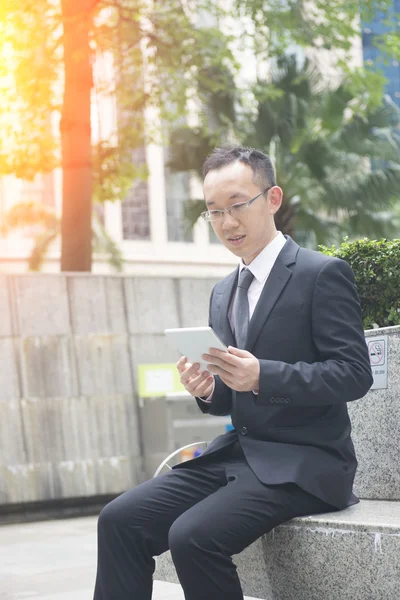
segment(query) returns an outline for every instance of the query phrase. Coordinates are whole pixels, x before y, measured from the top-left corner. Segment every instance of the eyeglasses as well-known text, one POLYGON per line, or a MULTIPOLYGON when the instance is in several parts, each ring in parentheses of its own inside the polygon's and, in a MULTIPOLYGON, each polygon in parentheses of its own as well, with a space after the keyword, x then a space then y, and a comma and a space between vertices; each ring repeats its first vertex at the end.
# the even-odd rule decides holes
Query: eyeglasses
POLYGON ((271 189, 272 186, 268 187, 262 192, 253 198, 246 202, 236 203, 225 209, 217 210, 208 210, 201 213, 201 215, 205 221, 212 222, 223 220, 222 219, 225 213, 227 213, 237 219, 243 218, 253 202, 258 198, 264 194, 271 189))

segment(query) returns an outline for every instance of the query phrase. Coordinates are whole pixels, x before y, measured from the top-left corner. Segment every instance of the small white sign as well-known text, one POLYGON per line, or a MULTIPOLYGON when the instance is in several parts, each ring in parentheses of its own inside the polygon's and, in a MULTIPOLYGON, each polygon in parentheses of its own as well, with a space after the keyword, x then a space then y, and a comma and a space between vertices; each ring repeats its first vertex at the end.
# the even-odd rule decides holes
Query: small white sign
POLYGON ((367 343, 369 354, 371 367, 374 381, 371 389, 384 389, 388 388, 387 363, 388 335, 383 335, 385 336, 367 338, 367 343))
POLYGON ((145 374, 145 383, 147 392, 151 395, 152 394, 165 393, 170 391, 174 389, 174 379, 173 372, 165 369, 158 369, 156 368, 152 370, 147 370, 145 374))

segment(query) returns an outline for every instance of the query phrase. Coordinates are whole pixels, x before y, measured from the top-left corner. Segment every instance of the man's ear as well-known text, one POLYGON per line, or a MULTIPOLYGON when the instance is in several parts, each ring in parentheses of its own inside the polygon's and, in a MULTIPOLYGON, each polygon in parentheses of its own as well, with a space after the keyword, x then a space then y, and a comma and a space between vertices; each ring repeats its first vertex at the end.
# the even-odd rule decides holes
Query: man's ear
POLYGON ((278 186, 273 186, 275 187, 272 187, 269 193, 269 197, 271 212, 271 214, 275 214, 279 209, 281 206, 283 198, 283 193, 282 189, 278 186))

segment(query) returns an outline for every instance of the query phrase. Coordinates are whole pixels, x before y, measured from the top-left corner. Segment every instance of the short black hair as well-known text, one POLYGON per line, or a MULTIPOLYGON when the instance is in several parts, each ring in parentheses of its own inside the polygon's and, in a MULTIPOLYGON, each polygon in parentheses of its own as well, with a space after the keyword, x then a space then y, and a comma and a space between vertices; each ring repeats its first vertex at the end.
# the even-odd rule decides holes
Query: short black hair
POLYGON ((275 172, 270 157, 261 151, 253 148, 230 145, 226 145, 215 149, 207 158, 203 166, 203 180, 210 170, 218 169, 224 166, 238 161, 248 165, 252 168, 254 181, 261 189, 276 186, 275 172))

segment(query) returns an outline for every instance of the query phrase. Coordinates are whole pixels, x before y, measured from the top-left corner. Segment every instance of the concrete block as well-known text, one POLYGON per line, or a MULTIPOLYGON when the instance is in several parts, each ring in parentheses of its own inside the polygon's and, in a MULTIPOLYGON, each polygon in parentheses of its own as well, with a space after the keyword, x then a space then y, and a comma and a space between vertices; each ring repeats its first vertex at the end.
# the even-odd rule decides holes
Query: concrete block
POLYGON ((31 464, 56 462, 65 460, 68 446, 73 444, 76 431, 70 429, 63 419, 63 405, 65 402, 65 398, 58 398, 45 397, 41 398, 27 398, 21 400, 21 410, 25 433, 26 462, 31 464))
POLYGON ((218 279, 178 279, 181 314, 181 327, 199 327, 208 325, 210 295, 213 287, 217 283, 218 279))
POLYGON ((22 400, 21 407, 0 404, 0 450, 5 459, 3 470, 3 500, 20 502, 67 497, 79 497, 83 495, 110 494, 121 491, 143 479, 136 408, 133 396, 115 396, 111 397, 47 398, 22 400))
POLYGON ((125 455, 121 456, 109 456, 97 459, 90 459, 83 461, 69 461, 57 465, 55 472, 55 479, 58 483, 62 497, 92 496, 110 494, 119 494, 137 485, 140 481, 140 476, 142 467, 141 458, 136 455, 125 455))
POLYGON ((209 415, 206 415, 201 412, 196 402, 192 396, 188 395, 188 397, 184 399, 168 399, 167 404, 168 408, 168 412, 170 419, 206 419, 210 418, 209 415))
POLYGON ((55 275, 41 275, 13 276, 13 284, 14 296, 12 300, 16 307, 16 314, 18 325, 18 333, 22 336, 32 336, 61 335, 71 333, 66 282, 65 276, 55 275))
POLYGON ((21 364, 23 387, 23 397, 28 398, 33 398, 63 396, 77 396, 78 392, 75 362, 71 340, 68 336, 34 337, 20 340, 21 356, 21 364))
POLYGON ((118 494, 137 485, 142 479, 142 462, 141 457, 134 455, 116 456, 76 461, 67 461, 60 463, 31 463, 12 466, 0 466, 0 481, 5 482, 4 486, 0 486, 0 504, 4 505, 19 502, 35 502, 65 498, 86 497, 109 494, 118 494))
POLYGON ((152 334, 130 336, 130 340, 131 354, 135 379, 137 376, 136 372, 138 364, 157 363, 176 363, 180 356, 179 352, 172 346, 163 333, 159 334, 152 334))
POLYGON ((0 336, 6 336, 11 337, 14 333, 12 313, 11 306, 11 302, 8 285, 9 278, 3 275, 0 275, 0 336))
MULTIPOLYGON (((400 564, 398 557, 400 550, 400 502, 362 501, 361 503, 344 511, 296 519, 280 526, 254 543, 234 558, 244 593, 248 595, 267 600, 395 600, 400 597, 400 564)), ((157 559, 156 579, 177 582, 176 574, 169 552, 157 559)))
POLYGON ((71 319, 72 331, 78 335, 101 334, 124 334, 127 328, 125 314, 123 279, 118 277, 89 276, 76 276, 70 275, 67 280, 69 297, 71 309, 71 319))
MULTIPOLYGON (((7 402, 0 402, 0 464, 7 465, 12 465, 24 463, 27 459, 26 451, 25 438, 26 433, 24 430, 21 412, 20 401, 17 397, 13 399, 9 398, 7 402)), ((1 479, 0 480, 0 487, 2 486, 1 479)))
POLYGON ((75 336, 74 341, 79 381, 80 394, 88 396, 99 395, 128 394, 132 392, 131 368, 129 358, 128 335, 94 335, 92 336, 75 336))
POLYGON ((164 452, 148 452, 150 453, 145 453, 144 458, 144 471, 146 479, 151 479, 161 463, 169 455, 164 452))
POLYGON ((365 398, 348 404, 349 413, 352 423, 352 434, 359 463, 355 484, 355 493, 363 498, 372 499, 400 500, 400 477, 399 462, 400 414, 400 326, 367 332, 367 338, 384 334, 388 334, 388 389, 370 390, 365 398))
POLYGON ((173 451, 174 447, 172 436, 172 431, 171 424, 168 419, 167 407, 165 398, 147 398, 143 399, 143 403, 140 409, 140 415, 141 427, 143 438, 143 443, 145 455, 156 453, 160 453, 164 458, 173 451))
POLYGON ((51 401, 55 408, 55 414, 59 420, 58 428, 60 425, 63 433, 62 454, 50 453, 54 460, 86 460, 91 458, 96 459, 108 456, 138 454, 140 450, 136 403, 133 395, 113 395, 111 396, 101 396, 55 399, 51 401))
POLYGON ((21 394, 19 378, 19 374, 18 361, 19 357, 16 347, 16 342, 11 338, 0 338, 0 405, 3 401, 7 403, 12 399, 19 398, 21 394))
POLYGON ((172 435, 174 443, 174 449, 178 449, 187 444, 194 443, 194 442, 211 441, 216 438, 216 437, 225 433, 225 424, 230 423, 230 419, 221 417, 211 417, 204 414, 204 418, 201 417, 196 419, 190 420, 172 421, 172 435))
POLYGON ((179 318, 180 306, 180 301, 178 284, 177 280, 162 278, 144 278, 140 279, 134 278, 125 278, 125 290, 129 332, 133 334, 163 333, 165 328, 173 328, 182 326, 179 318))

